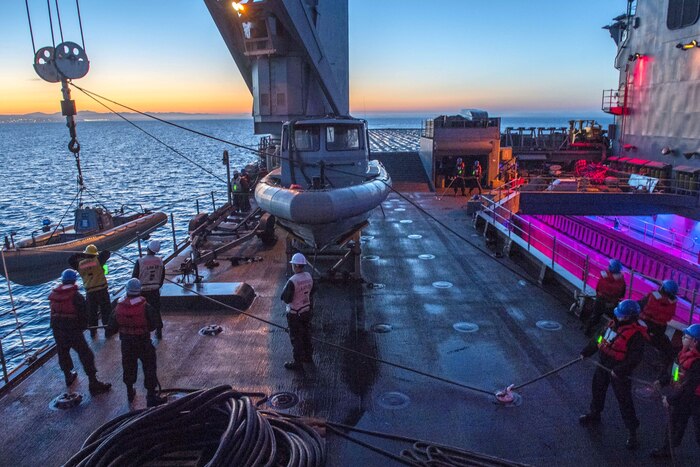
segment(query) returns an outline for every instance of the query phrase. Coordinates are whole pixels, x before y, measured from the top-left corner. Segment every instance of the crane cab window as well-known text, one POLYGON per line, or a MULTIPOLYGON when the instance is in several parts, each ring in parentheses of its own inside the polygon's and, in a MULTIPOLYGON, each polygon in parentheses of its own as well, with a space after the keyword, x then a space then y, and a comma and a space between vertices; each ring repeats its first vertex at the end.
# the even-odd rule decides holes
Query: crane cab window
POLYGON ((360 149, 360 134, 359 127, 347 125, 326 126, 326 139, 327 149, 331 151, 352 150, 360 149))
POLYGON ((680 29, 695 24, 698 20, 700 16, 700 0, 669 0, 667 15, 667 27, 671 30, 680 29))
POLYGON ((319 151, 319 142, 320 130, 318 126, 299 126, 294 129, 294 139, 295 149, 299 151, 319 151))

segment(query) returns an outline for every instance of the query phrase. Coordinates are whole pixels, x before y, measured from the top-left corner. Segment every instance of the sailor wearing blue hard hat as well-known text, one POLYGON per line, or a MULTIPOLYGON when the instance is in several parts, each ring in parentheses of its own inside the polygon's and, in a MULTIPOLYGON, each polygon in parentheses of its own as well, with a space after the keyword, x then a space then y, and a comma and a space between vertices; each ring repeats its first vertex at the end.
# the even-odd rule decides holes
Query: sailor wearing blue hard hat
POLYGON ((677 304, 677 297, 679 290, 678 284, 673 280, 664 280, 659 289, 648 294, 639 302, 642 310, 641 317, 647 325, 650 338, 650 344, 659 351, 662 361, 662 368, 657 379, 662 378, 667 372, 675 357, 675 353, 669 339, 666 335, 667 325, 675 315, 677 304))
POLYGON ((581 313, 580 319, 584 322, 584 331, 586 335, 590 337, 595 331, 603 314, 611 313, 626 293, 626 285, 624 277, 622 274, 622 266, 619 260, 615 259, 611 259, 606 270, 600 271, 600 278, 596 285, 596 295, 592 310, 584 309, 581 313))
POLYGON ((600 366, 596 367, 592 383, 592 399, 589 412, 579 418, 579 422, 585 426, 595 424, 600 422, 608 386, 612 384, 614 394, 618 402, 623 421, 629 432, 626 443, 627 449, 635 449, 638 445, 636 434, 639 423, 635 410, 632 396, 630 376, 642 359, 644 343, 647 338, 646 326, 638 320, 640 312, 639 304, 633 300, 623 300, 614 310, 614 318, 602 334, 588 344, 581 352, 581 356, 585 358, 591 356, 597 351, 599 355, 600 366))
POLYGON ((54 288, 49 295, 50 307, 50 325, 55 339, 59 365, 64 374, 66 386, 70 387, 77 378, 70 352, 71 348, 76 351, 89 381, 88 389, 92 395, 104 393, 111 388, 111 384, 102 382, 97 379, 94 354, 86 342, 83 332, 87 327, 88 319, 86 300, 78 290, 76 283, 78 275, 77 271, 70 269, 65 269, 61 276, 61 284, 54 288))
POLYGON ((142 283, 136 278, 130 278, 125 285, 126 296, 119 299, 110 320, 109 327, 110 332, 120 333, 123 373, 123 380, 127 389, 127 399, 129 403, 133 402, 136 393, 133 386, 137 379, 138 361, 141 361, 144 377, 144 386, 147 391, 147 407, 164 404, 168 400, 159 396, 156 391, 158 384, 157 373, 156 351, 151 341, 150 332, 162 325, 160 318, 141 295, 142 283))
POLYGON ((653 450, 650 455, 655 458, 671 457, 671 449, 680 446, 688 422, 691 417, 695 426, 695 435, 696 441, 700 446, 700 324, 693 324, 684 330, 681 350, 676 358, 671 372, 658 382, 659 386, 671 385, 673 391, 668 395, 663 397, 664 406, 669 409, 670 440, 667 429, 664 443, 661 447, 653 450))

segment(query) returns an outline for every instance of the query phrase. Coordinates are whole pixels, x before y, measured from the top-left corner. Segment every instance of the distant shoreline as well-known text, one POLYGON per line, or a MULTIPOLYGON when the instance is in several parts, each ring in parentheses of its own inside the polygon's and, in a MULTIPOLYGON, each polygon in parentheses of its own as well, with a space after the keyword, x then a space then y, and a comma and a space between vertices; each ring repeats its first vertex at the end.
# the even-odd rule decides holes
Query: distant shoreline
MULTIPOLYGON (((153 112, 149 114, 164 120, 252 120, 252 116, 237 114, 218 114, 153 112)), ((51 114, 39 113, 40 112, 18 115, 0 115, 0 124, 5 123, 65 123, 65 117, 59 112, 51 114)), ((80 122, 119 121, 123 119, 113 113, 103 113, 88 111, 79 111, 76 116, 76 121, 80 122)), ((142 121, 151 120, 150 118, 136 113, 127 112, 120 114, 132 121, 142 121)))
MULTIPOLYGON (((545 112, 527 114, 519 112, 513 112, 509 114, 501 114, 489 112, 494 117, 499 117, 503 119, 535 119, 540 120, 544 119, 553 120, 588 119, 592 118, 600 122, 607 120, 607 114, 592 116, 595 112, 576 111, 566 112, 562 111, 557 113, 545 112)), ((172 112, 153 112, 149 114, 164 120, 252 120, 252 116, 245 114, 216 114, 172 112)), ((51 114, 36 112, 27 114, 5 115, 0 115, 0 124, 7 123, 65 123, 65 117, 59 112, 51 114)), ((423 120, 441 115, 448 115, 457 114, 458 111, 442 113, 426 111, 425 113, 390 113, 385 112, 369 113, 357 113, 353 114, 356 118, 371 119, 423 120)), ((123 121, 120 117, 114 114, 89 111, 78 111, 76 118, 78 122, 105 122, 123 121)), ((146 121, 152 119, 137 113, 128 112, 120 114, 132 121, 146 121)))

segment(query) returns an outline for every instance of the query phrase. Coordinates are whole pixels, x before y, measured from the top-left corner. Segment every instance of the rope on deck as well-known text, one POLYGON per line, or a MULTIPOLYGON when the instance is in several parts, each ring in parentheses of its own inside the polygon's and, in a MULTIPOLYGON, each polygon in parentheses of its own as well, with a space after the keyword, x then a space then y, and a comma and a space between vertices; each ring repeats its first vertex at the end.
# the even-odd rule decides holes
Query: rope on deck
POLYGON ((325 445, 321 435, 303 419, 282 418, 274 414, 258 411, 250 398, 225 384, 214 388, 195 391, 167 404, 135 411, 119 416, 103 425, 88 437, 80 450, 65 463, 66 467, 141 465, 145 464, 219 467, 232 466, 270 466, 277 465, 313 467, 324 465, 326 456, 325 445))

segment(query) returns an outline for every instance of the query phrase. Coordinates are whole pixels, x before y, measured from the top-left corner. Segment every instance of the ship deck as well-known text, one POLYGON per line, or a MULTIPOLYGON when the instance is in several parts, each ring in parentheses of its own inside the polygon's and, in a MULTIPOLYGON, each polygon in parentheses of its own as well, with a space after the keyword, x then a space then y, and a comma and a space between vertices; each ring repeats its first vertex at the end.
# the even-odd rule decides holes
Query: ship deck
MULTIPOLYGON (((418 192, 406 197, 461 234, 462 240, 419 212, 410 202, 393 195, 371 217, 369 226, 363 231, 362 274, 366 283, 319 282, 314 320, 316 370, 299 374, 282 368, 292 355, 288 336, 283 330, 242 314, 208 310, 164 312, 164 339, 157 343, 159 380, 164 388, 204 388, 228 383, 238 390, 266 393, 290 392, 298 396, 299 404, 282 412, 318 417, 362 428, 439 443, 533 465, 583 466, 620 465, 657 465, 648 458, 649 450, 661 443, 666 424, 660 400, 635 384, 635 403, 641 422, 639 451, 625 450, 626 431, 610 389, 602 425, 588 430, 578 425, 578 416, 587 410, 594 365, 585 361, 520 389, 521 405, 508 407, 495 404, 495 397, 377 361, 385 360, 493 393, 512 383, 520 385, 576 358, 586 342, 575 318, 568 310, 571 301, 560 289, 544 290, 522 276, 527 270, 506 258, 493 258, 465 209, 466 199, 418 192), (199 329, 210 324, 222 325, 224 332, 214 337, 199 335, 199 329), (560 330, 542 329, 535 324, 544 320, 561 324, 560 330), (458 332, 459 323, 477 324, 476 332, 458 332), (378 324, 390 324, 390 332, 374 332, 378 324), (367 358, 340 349, 338 345, 363 353, 367 358)), ((0 399, 0 413, 5 425, 1 433, 0 465, 60 465, 78 450, 87 436, 108 420, 130 410, 122 380, 118 337, 106 340, 101 336, 90 344, 95 349, 100 378, 115 385, 111 393, 90 398, 82 371, 73 389, 87 396, 82 405, 68 411, 50 410, 49 402, 66 389, 55 358, 0 399)), ((258 295, 247 313, 285 327, 284 308, 279 298, 287 273, 285 243, 281 237, 274 247, 265 248, 255 239, 229 254, 263 259, 256 262, 217 268, 208 273, 210 281, 249 283, 258 295)), ((327 437, 328 465, 393 465, 397 462, 329 433, 327 437)), ((688 432, 676 459, 677 465, 692 465, 700 451, 688 432)), ((408 445, 355 434, 359 438, 396 454, 408 445)), ((636 375, 649 381, 653 367, 650 354, 636 375)), ((141 373, 133 409, 146 406, 141 373)))

